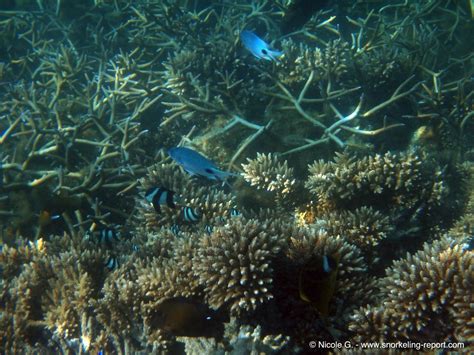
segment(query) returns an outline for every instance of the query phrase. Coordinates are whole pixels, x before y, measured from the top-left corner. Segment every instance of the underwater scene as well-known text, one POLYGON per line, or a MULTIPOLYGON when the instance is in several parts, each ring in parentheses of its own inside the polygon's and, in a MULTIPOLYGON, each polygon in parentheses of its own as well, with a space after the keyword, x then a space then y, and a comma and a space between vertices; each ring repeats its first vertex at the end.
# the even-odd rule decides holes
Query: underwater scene
POLYGON ((0 354, 224 354, 429 353, 474 353, 474 0, 0 0, 0 354))

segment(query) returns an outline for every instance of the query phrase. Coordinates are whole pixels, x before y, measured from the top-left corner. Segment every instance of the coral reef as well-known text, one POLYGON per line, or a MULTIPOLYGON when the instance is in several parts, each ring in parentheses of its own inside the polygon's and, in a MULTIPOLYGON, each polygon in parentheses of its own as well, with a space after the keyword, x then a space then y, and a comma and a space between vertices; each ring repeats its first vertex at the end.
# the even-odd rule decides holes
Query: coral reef
POLYGON ((183 339, 186 354, 215 354, 225 352, 255 354, 263 353, 268 354, 276 354, 289 349, 289 338, 281 335, 264 335, 260 326, 255 327, 247 326, 238 326, 234 318, 226 327, 225 335, 226 345, 216 344, 216 342, 208 339, 193 339, 191 338, 183 339))
POLYGON ((251 186, 255 186, 256 188, 274 193, 276 202, 280 208, 291 207, 291 204, 288 198, 297 188, 295 179, 294 178, 293 169, 288 167, 288 162, 286 161, 281 162, 278 157, 270 153, 266 155, 261 153, 257 153, 257 157, 254 159, 247 158, 248 162, 247 164, 242 164, 243 171, 243 177, 251 186))
POLYGON ((292 177, 293 173, 293 169, 289 168, 287 162, 280 163, 276 157, 270 154, 266 155, 258 153, 256 159, 248 159, 248 164, 243 164, 242 167, 244 171, 243 177, 253 186, 270 191, 276 191, 283 196, 290 193, 292 187, 295 183, 295 181, 292 177))
POLYGON ((306 77, 309 72, 315 72, 314 77, 314 81, 327 80, 332 79, 335 83, 339 82, 341 77, 347 74, 349 62, 351 55, 350 44, 338 38, 329 42, 321 49, 318 47, 309 47, 302 44, 298 46, 291 40, 285 41, 282 45, 284 56, 279 64, 283 68, 278 71, 279 79, 284 85, 304 85, 306 77))
POLYGON ((381 1, 320 1, 296 23, 290 18, 304 2, 299 0, 173 1, 150 0, 74 1, 3 1, 0 8, 0 353, 306 353, 309 341, 462 341, 472 352, 472 280, 473 196, 472 189, 473 127, 473 23, 467 2, 414 0, 393 4, 381 1), (168 158, 166 151, 177 146, 187 146, 210 158, 218 168, 232 173, 224 184, 191 175, 168 158), (252 31, 282 55, 269 61, 256 59, 238 39, 243 30, 252 31))
POLYGON ((453 226, 449 231, 449 235, 456 239, 457 241, 462 242, 469 238, 473 236, 474 232, 474 167, 473 163, 466 163, 465 169, 469 172, 469 178, 466 183, 467 187, 466 189, 467 193, 467 204, 463 214, 456 222, 453 226))
POLYGON ((311 264, 313 258, 321 258, 325 255, 338 255, 338 274, 337 276, 339 285, 338 290, 344 298, 349 298, 354 297, 354 300, 358 298, 355 294, 360 288, 366 273, 366 267, 360 255, 360 251, 355 247, 344 241, 342 237, 324 232, 315 228, 303 229, 297 229, 291 234, 290 241, 290 245, 287 252, 290 262, 298 266, 311 264))
POLYGON ((345 154, 338 155, 333 162, 328 163, 321 161, 316 162, 310 166, 309 171, 310 175, 306 186, 318 200, 319 205, 337 208, 349 208, 367 205, 373 205, 386 209, 391 207, 409 209, 421 203, 437 205, 445 198, 447 191, 442 185, 440 168, 424 171, 428 166, 422 163, 422 157, 415 154, 400 154, 387 153, 383 155, 379 154, 358 159, 345 154))
POLYGON ((271 231, 267 231, 268 226, 255 220, 244 221, 240 217, 217 229, 210 236, 203 237, 197 251, 197 261, 195 267, 195 272, 200 281, 205 287, 206 298, 211 307, 218 308, 227 303, 232 313, 236 313, 254 310, 260 305, 273 298, 272 290, 273 263, 282 246, 282 236, 272 234, 271 231))
POLYGON ((410 152, 377 154, 366 155, 360 158, 346 153, 338 154, 332 162, 317 161, 309 166, 309 176, 305 184, 316 201, 301 213, 305 213, 307 223, 313 223, 329 232, 345 236, 346 240, 360 247, 369 263, 371 272, 380 275, 382 270, 389 265, 392 260, 402 257, 406 251, 415 251, 426 241, 436 238, 453 223, 455 219, 460 217, 467 202, 467 182, 468 172, 462 165, 450 162, 443 166, 436 158, 420 152, 410 152))
POLYGON ((377 254, 376 250, 381 242, 393 233, 394 226, 392 225, 389 217, 370 207, 363 206, 352 211, 347 210, 335 211, 320 215, 314 222, 315 228, 320 228, 325 231, 330 235, 342 235, 346 241, 358 247, 363 253, 365 257, 369 259, 371 264, 376 262, 377 254))
POLYGON ((305 185, 312 193, 318 204, 318 209, 322 212, 334 209, 347 209, 352 210, 365 206, 371 206, 388 214, 393 221, 404 221, 406 230, 422 223, 427 229, 432 224, 439 226, 448 225, 457 217, 464 206, 466 199, 463 194, 465 190, 467 173, 462 166, 450 163, 443 168, 434 158, 425 155, 416 153, 390 153, 371 155, 360 158, 345 153, 337 155, 333 162, 316 161, 309 168, 309 177, 305 185), (445 204, 448 194, 459 196, 450 207, 445 204), (430 222, 430 217, 438 216, 436 221, 430 222))
POLYGON ((354 340, 361 341, 379 341, 388 339, 392 341, 407 340, 422 342, 458 341, 472 346, 473 332, 473 326, 472 293, 474 269, 472 251, 464 251, 461 244, 453 242, 452 238, 447 237, 429 244, 425 244, 423 250, 413 255, 409 253, 406 258, 396 261, 392 267, 388 269, 386 277, 380 281, 381 294, 380 299, 375 305, 363 308, 354 313, 349 329, 354 332, 354 340))

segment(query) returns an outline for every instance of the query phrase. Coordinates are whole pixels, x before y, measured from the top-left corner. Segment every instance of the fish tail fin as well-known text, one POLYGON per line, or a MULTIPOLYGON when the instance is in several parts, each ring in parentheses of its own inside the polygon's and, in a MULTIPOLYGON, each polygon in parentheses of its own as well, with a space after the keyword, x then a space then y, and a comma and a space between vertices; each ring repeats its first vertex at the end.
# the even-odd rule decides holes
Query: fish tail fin
POLYGON ((279 61, 278 57, 282 56, 283 54, 283 52, 282 51, 268 50, 267 53, 270 58, 274 61, 279 61))

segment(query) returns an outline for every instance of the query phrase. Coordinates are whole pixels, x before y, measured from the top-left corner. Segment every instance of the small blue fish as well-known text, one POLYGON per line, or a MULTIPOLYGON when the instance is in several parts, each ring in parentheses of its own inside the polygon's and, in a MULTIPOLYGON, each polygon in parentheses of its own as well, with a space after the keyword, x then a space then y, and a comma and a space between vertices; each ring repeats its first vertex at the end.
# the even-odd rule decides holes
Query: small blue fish
POLYGON ((269 49, 269 45, 255 34, 252 31, 245 30, 240 33, 240 38, 244 46, 257 58, 262 59, 273 61, 277 60, 277 57, 281 56, 284 52, 269 49))
POLYGON ((168 150, 168 153, 172 159, 191 175, 197 175, 213 180, 224 181, 227 177, 237 175, 232 173, 220 170, 217 167, 214 163, 199 153, 191 149, 183 147, 175 147, 168 150))

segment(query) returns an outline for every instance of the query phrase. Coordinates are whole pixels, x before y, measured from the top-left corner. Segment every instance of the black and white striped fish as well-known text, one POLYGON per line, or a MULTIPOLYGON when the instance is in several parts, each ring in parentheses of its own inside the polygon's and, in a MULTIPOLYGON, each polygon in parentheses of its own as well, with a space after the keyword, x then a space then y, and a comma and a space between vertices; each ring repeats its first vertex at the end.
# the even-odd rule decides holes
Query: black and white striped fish
POLYGON ((236 217, 241 215, 241 212, 235 208, 231 208, 229 212, 230 217, 236 217))
POLYGON ((206 224, 204 228, 204 231, 208 234, 210 234, 208 235, 212 234, 213 230, 214 229, 212 225, 206 224))
POLYGON ((118 232, 114 229, 109 227, 105 227, 99 231, 98 240, 100 244, 110 249, 113 245, 114 244, 119 241, 119 236, 118 232))
POLYGON ((174 196, 175 192, 165 188, 159 187, 152 187, 146 191, 145 196, 146 200, 152 205, 157 213, 161 213, 161 205, 165 205, 171 208, 175 208, 176 206, 174 196))
POLYGON ((111 271, 119 267, 119 263, 118 259, 114 256, 109 256, 109 257, 104 265, 105 267, 111 271))
POLYGON ((170 228, 171 232, 175 235, 176 235, 176 236, 180 234, 181 230, 179 225, 177 224, 173 224, 170 228))
POLYGON ((198 208, 187 207, 183 207, 182 214, 183 212, 183 217, 186 222, 196 222, 200 219, 201 215, 198 208))

